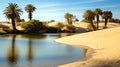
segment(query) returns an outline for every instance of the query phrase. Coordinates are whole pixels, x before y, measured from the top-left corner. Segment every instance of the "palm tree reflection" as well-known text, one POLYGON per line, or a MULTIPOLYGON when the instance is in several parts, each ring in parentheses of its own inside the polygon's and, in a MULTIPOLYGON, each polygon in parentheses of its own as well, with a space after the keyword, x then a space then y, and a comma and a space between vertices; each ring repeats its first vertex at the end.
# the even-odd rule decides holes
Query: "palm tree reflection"
POLYGON ((28 52, 27 57, 30 62, 32 62, 33 56, 33 50, 32 45, 32 41, 33 40, 29 39, 28 52))
POLYGON ((18 51, 16 49, 15 41, 16 35, 13 35, 12 37, 11 48, 9 50, 7 57, 8 62, 10 65, 14 65, 17 64, 18 56, 18 51))
POLYGON ((29 62, 29 66, 32 67, 33 54, 33 48, 32 43, 32 39, 29 39, 28 43, 28 47, 27 58, 29 62))

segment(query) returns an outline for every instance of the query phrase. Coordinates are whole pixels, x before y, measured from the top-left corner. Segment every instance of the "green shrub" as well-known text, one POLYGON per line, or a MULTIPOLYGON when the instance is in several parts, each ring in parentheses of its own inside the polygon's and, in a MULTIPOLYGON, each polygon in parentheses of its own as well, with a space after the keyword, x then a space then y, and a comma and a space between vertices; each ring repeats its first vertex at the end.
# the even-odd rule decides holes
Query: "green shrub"
POLYGON ((50 20, 50 22, 55 22, 55 20, 50 20))
POLYGON ((47 29, 47 33, 57 33, 62 32, 61 29, 63 26, 64 28, 64 24, 60 22, 59 22, 53 26, 49 26, 47 29))
POLYGON ((46 33, 57 33, 58 31, 59 30, 55 27, 48 27, 46 33))
POLYGON ((59 29, 65 26, 64 25, 62 22, 58 22, 54 27, 59 29))
POLYGON ((62 29, 62 31, 69 33, 74 33, 76 28, 74 25, 65 25, 62 29))
POLYGON ((33 33, 40 32, 44 32, 46 30, 46 26, 41 22, 38 20, 30 20, 30 21, 22 23, 21 25, 25 30, 23 31, 33 33))

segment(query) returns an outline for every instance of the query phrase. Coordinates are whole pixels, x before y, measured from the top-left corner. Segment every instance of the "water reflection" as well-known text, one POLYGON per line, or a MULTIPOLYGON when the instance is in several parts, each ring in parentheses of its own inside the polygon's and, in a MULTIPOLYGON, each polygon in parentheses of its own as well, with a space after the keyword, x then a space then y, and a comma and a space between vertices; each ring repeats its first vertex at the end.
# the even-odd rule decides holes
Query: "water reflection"
POLYGON ((33 50, 32 45, 32 41, 33 40, 29 39, 28 51, 27 58, 29 62, 32 62, 33 56, 33 50))
POLYGON ((17 49, 16 48, 15 40, 16 36, 17 35, 12 35, 12 39, 11 46, 8 50, 9 50, 8 53, 7 59, 9 64, 12 65, 17 64, 18 58, 18 53, 19 53, 17 49))
MULTIPOLYGON (((0 45, 1 44, 3 43, 1 42, 7 42, 9 43, 5 43, 3 44, 7 44, 2 47, 1 46, 0 49, 1 50, 1 48, 5 48, 8 47, 8 49, 5 49, 1 51, 3 51, 7 52, 7 58, 6 55, 5 53, 5 57, 6 59, 5 60, 7 59, 7 63, 10 67, 20 67, 22 66, 20 65, 24 65, 22 67, 27 67, 25 66, 26 64, 27 66, 28 67, 37 67, 34 65, 37 65, 41 67, 55 67, 59 65, 63 64, 83 58, 84 53, 86 53, 86 49, 85 51, 82 51, 84 50, 76 47, 69 46, 59 43, 55 42, 54 40, 59 37, 62 37, 70 35, 68 34, 47 34, 41 35, 33 34, 29 35, 25 34, 23 35, 6 35, 6 38, 4 34, 4 36, 0 36, 0 39, 1 39, 2 39, 2 41, 0 40, 0 45)), ((3 53, 0 53, 0 57, 2 54, 3 53)), ((0 66, 1 64, 2 60, 1 62, 0 60, 0 66)), ((6 61, 3 62, 5 62, 6 64, 6 61)), ((1 56, 0 58, 1 60, 1 56)))
POLYGON ((42 39, 46 38, 46 35, 42 34, 31 34, 27 35, 29 34, 23 34, 25 35, 20 35, 20 38, 31 39, 42 39))
POLYGON ((32 40, 30 39, 29 38, 28 45, 28 50, 27 57, 29 64, 30 67, 32 67, 32 61, 34 56, 32 55, 34 55, 33 52, 32 40))

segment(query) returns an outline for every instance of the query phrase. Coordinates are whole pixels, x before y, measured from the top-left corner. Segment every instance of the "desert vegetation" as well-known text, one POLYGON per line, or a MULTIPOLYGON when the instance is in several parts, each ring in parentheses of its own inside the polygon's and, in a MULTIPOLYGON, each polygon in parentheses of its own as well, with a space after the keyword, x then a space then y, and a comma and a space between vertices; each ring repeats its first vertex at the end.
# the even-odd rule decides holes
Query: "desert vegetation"
MULTIPOLYGON (((0 28, 1 26, 1 31, 16 33, 58 33, 65 32, 72 33, 76 32, 76 29, 80 29, 74 25, 74 22, 79 22, 79 20, 74 14, 70 13, 65 13, 64 18, 66 19, 66 23, 62 22, 56 22, 58 21, 51 19, 53 20, 47 21, 42 21, 34 19, 32 19, 33 13, 36 9, 36 7, 35 6, 31 4, 27 4, 24 9, 26 9, 24 10, 28 13, 28 17, 29 21, 25 21, 23 17, 23 19, 20 18, 22 13, 23 13, 23 10, 15 3, 9 3, 8 5, 3 12, 3 14, 4 14, 6 18, 11 20, 11 22, 6 23, 9 24, 11 23, 12 24, 12 28, 1 23, 0 28), (22 30, 16 29, 19 28, 17 27, 22 28, 22 30), (50 24, 53 24, 51 27, 50 24)), ((97 8, 93 10, 86 10, 83 15, 84 20, 83 18, 82 22, 86 22, 91 24, 88 25, 88 29, 90 29, 88 31, 92 30, 96 31, 94 30, 99 30, 99 23, 101 23, 100 17, 102 18, 104 22, 104 27, 102 28, 107 28, 107 24, 109 21, 113 22, 120 23, 120 20, 119 19, 115 19, 111 16, 113 15, 112 12, 113 11, 106 11, 99 9, 101 8, 97 8)))

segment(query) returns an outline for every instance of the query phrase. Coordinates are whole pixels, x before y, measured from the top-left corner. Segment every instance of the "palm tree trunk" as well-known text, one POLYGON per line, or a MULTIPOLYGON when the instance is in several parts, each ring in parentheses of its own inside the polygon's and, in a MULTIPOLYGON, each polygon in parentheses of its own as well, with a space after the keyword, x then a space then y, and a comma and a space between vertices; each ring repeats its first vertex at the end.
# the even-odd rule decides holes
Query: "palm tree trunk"
POLYGON ((99 29, 99 15, 97 15, 97 29, 99 29))
POLYGON ((69 19, 67 19, 67 23, 69 24, 69 19))
POLYGON ((32 20, 32 13, 33 12, 29 11, 29 16, 28 14, 29 20, 32 20))
POLYGON ((13 18, 11 19, 13 30, 16 30, 15 19, 13 18))
POLYGON ((90 21, 91 25, 94 31, 96 30, 96 29, 91 19, 90 21))
POLYGON ((72 25, 72 19, 70 17, 70 25, 72 25))
POLYGON ((105 29, 107 26, 108 18, 105 18, 105 29))

